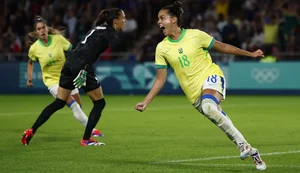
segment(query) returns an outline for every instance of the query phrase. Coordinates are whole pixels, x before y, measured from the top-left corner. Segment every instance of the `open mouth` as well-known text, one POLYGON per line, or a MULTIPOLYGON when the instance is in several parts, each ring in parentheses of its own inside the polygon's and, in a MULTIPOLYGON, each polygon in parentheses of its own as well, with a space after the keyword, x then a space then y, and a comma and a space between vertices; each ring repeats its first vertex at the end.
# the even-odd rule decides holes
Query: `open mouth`
POLYGON ((164 34, 165 32, 165 27, 164 26, 160 26, 160 30, 161 28, 164 34))

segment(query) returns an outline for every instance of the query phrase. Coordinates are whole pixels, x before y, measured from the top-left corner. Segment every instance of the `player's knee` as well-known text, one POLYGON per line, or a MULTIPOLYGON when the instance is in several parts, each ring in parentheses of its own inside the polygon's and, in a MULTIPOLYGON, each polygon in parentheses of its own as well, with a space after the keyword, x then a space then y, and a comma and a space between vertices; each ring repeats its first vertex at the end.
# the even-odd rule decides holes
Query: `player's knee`
POLYGON ((218 113, 215 113, 219 110, 218 109, 217 107, 218 103, 217 99, 211 95, 204 95, 203 97, 202 95, 201 108, 201 112, 210 119, 215 119, 215 117, 214 116, 218 113))
POLYGON ((202 110, 204 115, 212 122, 218 126, 219 126, 224 123, 225 119, 225 117, 217 108, 216 104, 212 103, 208 100, 204 102, 201 105, 202 110))
POLYGON ((94 105, 95 108, 100 109, 101 109, 101 112, 103 110, 106 104, 106 102, 104 98, 101 99, 96 101, 93 101, 94 105))
POLYGON ((210 116, 216 112, 217 110, 216 105, 212 103, 209 102, 205 102, 201 104, 201 109, 204 115, 209 116, 210 116))
POLYGON ((54 102, 52 104, 53 108, 58 109, 56 110, 61 109, 66 105, 66 101, 62 100, 58 98, 56 98, 54 102))

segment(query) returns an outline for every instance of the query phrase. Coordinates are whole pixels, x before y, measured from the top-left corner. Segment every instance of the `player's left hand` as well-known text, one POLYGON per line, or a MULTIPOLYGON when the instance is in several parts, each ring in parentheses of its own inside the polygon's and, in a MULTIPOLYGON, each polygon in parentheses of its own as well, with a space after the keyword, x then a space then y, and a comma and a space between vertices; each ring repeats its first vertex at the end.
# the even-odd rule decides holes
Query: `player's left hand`
POLYGON ((134 109, 139 111, 142 112, 146 109, 147 105, 145 102, 139 102, 141 103, 137 103, 134 108, 134 109))
POLYGON ((255 58, 260 57, 264 57, 264 53, 259 49, 253 52, 251 52, 251 57, 255 58))
POLYGON ((74 86, 77 88, 81 88, 82 86, 86 86, 86 81, 87 71, 83 70, 81 70, 77 76, 73 81, 74 86))

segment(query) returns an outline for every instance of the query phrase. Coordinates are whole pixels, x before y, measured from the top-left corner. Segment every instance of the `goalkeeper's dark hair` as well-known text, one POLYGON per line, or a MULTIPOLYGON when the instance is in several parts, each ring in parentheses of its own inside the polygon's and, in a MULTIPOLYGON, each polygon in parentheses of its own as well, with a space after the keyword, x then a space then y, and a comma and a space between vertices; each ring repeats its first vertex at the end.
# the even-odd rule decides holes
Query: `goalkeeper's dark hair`
POLYGON ((172 4, 170 4, 162 8, 161 10, 168 10, 168 14, 173 17, 177 17, 177 24, 180 28, 182 24, 182 15, 184 12, 183 8, 182 7, 182 3, 180 1, 176 1, 172 4))
POLYGON ((33 44, 38 38, 38 36, 36 32, 36 25, 41 22, 45 24, 47 26, 48 30, 48 34, 55 35, 63 35, 65 31, 65 29, 61 28, 55 29, 57 28, 52 27, 47 25, 47 21, 40 16, 36 16, 34 20, 33 29, 35 30, 29 33, 28 34, 26 38, 26 46, 29 46, 33 44))
POLYGON ((100 12, 98 17, 94 24, 96 26, 108 25, 111 26, 113 25, 113 21, 114 19, 118 19, 121 14, 122 10, 118 8, 110 8, 112 9, 107 9, 103 10, 100 12))

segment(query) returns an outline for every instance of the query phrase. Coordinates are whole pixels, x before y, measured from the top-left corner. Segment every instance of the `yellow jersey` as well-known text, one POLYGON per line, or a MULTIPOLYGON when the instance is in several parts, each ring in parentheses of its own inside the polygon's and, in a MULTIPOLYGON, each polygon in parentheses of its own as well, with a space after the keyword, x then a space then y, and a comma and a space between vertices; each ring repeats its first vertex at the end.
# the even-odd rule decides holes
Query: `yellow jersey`
POLYGON ((277 24, 265 24, 264 27, 264 43, 267 44, 276 44, 277 42, 279 27, 277 24))
POLYGON ((213 37, 202 31, 195 29, 182 29, 181 37, 177 40, 173 40, 169 37, 167 37, 158 44, 156 48, 155 58, 155 62, 156 68, 166 68, 171 67, 173 68, 180 85, 188 99, 193 104, 198 96, 199 97, 201 93, 203 84, 207 77, 211 75, 218 75, 224 77, 223 73, 219 67, 219 66, 212 62, 211 56, 208 51, 213 46, 215 41, 213 37))
POLYGON ((50 35, 48 36, 49 38, 48 45, 46 45, 39 39, 31 45, 29 51, 28 55, 31 60, 34 61, 38 61, 41 67, 41 68, 43 79, 44 84, 48 87, 52 86, 59 83, 59 82, 61 71, 66 59, 64 51, 69 51, 72 47, 71 43, 67 40, 61 35, 50 35))

